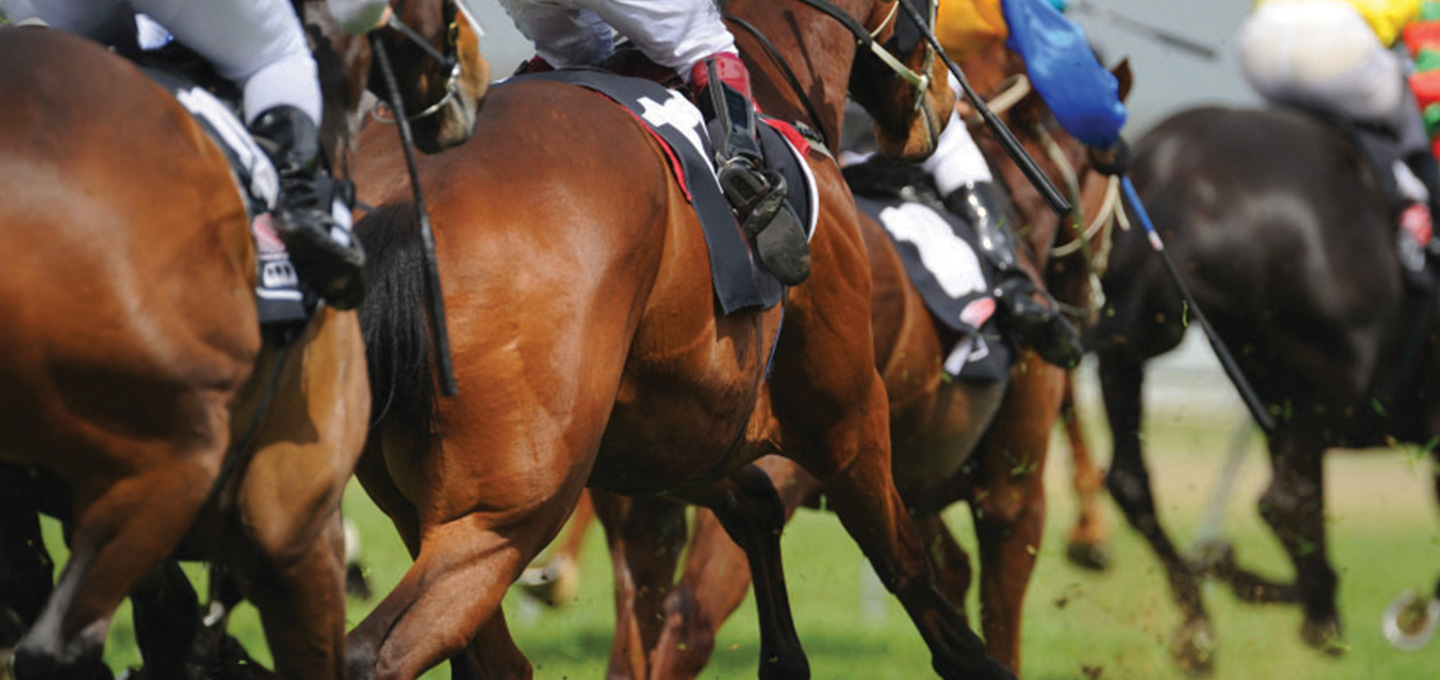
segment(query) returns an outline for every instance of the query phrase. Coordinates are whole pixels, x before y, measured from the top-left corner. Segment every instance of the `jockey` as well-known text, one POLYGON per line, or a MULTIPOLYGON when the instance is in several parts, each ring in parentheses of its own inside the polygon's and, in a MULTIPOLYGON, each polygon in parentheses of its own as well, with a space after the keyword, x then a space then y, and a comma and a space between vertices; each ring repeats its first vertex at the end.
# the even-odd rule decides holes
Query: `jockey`
POLYGON ((671 0, 663 3, 646 0, 500 0, 520 31, 537 45, 537 55, 521 67, 522 73, 575 66, 599 66, 611 57, 614 50, 613 31, 629 39, 648 59, 679 74, 690 86, 715 141, 721 188, 754 244, 761 263, 785 285, 798 285, 810 274, 810 256, 804 228, 791 206, 785 200, 785 182, 779 174, 765 167, 756 134, 756 113, 747 69, 740 60, 734 38, 724 24, 714 0, 671 0))
MULTIPOLYGON (((334 308, 348 309, 358 305, 363 294, 362 268, 364 258, 359 244, 333 216, 316 188, 320 149, 318 131, 322 102, 317 67, 309 50, 299 17, 288 0, 46 0, 35 4, 39 14, 49 25, 91 37, 105 43, 134 42, 137 13, 144 14, 168 30, 176 39, 208 60, 220 74, 236 83, 243 92, 244 121, 276 167, 282 185, 275 216, 277 232, 286 244, 299 276, 334 308)), ((362 33, 388 18, 387 0, 329 0, 330 10, 348 32, 362 33)))
MULTIPOLYGON (((1272 102, 1328 113, 1385 130, 1397 138, 1403 166, 1394 167, 1397 185, 1418 203, 1426 193, 1429 210, 1418 210, 1426 226, 1412 232, 1423 242, 1435 243, 1429 233, 1440 214, 1440 170, 1429 147, 1423 116, 1408 85, 1406 58, 1394 49, 1406 26, 1419 18, 1422 0, 1260 0, 1240 28, 1238 39, 1240 60, 1245 76, 1260 95, 1272 102), (1416 185, 1416 178, 1426 191, 1405 190, 1416 185)), ((1407 214, 1400 219, 1408 226, 1407 214)))
MULTIPOLYGON (((1118 172, 1121 145, 1118 131, 1125 120, 1125 109, 1118 97, 1118 82, 1096 60, 1079 28, 1060 14, 1054 0, 948 0, 940 3, 935 35, 951 57, 958 62, 1001 40, 1024 58, 1033 86, 1050 107, 1065 130, 1091 147, 1092 153, 1106 162, 1096 167, 1118 172)), ((1060 313, 1058 303, 1039 286, 1038 274, 1022 268, 1015 253, 1014 220, 1006 210, 1005 190, 996 184, 986 161, 957 114, 943 132, 937 150, 922 166, 932 175, 948 209, 974 225, 983 255, 997 268, 999 278, 994 295, 1001 305, 1019 344, 1032 348, 1048 362, 1064 367, 1077 365, 1083 353, 1079 331, 1060 313)))

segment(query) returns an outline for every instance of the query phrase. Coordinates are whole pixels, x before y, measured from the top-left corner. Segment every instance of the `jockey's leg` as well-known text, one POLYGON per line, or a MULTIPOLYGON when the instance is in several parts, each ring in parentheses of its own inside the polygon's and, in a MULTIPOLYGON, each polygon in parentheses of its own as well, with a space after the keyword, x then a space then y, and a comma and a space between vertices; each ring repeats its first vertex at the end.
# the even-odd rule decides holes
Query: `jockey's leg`
POLYGON ((521 33, 536 45, 537 55, 520 66, 521 73, 576 66, 599 66, 615 53, 611 27, 594 11, 577 6, 570 7, 538 3, 533 0, 499 0, 521 33))
POLYGON ((43 17, 53 25, 104 40, 116 30, 136 31, 132 12, 143 13, 156 21, 182 43, 209 61, 220 74, 239 85, 243 93, 244 119, 279 172, 280 191, 275 212, 277 231, 287 245, 299 275, 335 308, 355 307, 363 293, 361 249, 347 229, 334 219, 330 199, 316 188, 320 149, 317 123, 321 115, 321 95, 316 66, 299 20, 288 0, 129 0, 116 10, 110 2, 94 3, 84 0, 54 0, 43 5, 43 17))
POLYGON ((936 151, 922 166, 933 178, 948 210, 967 221, 976 230, 980 253, 998 270, 994 293, 1019 344, 1033 349, 1046 361, 1062 367, 1077 365, 1084 351, 1078 331, 1060 312, 1058 304, 1038 283, 1038 274, 1022 264, 1016 254, 1013 230, 1017 223, 1010 210, 1004 190, 996 183, 983 156, 962 122, 952 112, 952 119, 941 135, 936 151))

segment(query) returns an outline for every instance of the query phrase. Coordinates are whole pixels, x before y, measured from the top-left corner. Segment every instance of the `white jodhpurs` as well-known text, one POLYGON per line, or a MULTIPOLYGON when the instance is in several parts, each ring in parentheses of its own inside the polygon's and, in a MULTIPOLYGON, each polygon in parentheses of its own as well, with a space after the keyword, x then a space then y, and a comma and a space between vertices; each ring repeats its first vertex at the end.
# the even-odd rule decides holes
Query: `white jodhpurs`
POLYGON ((134 26, 133 15, 142 12, 167 29, 176 39, 208 60, 220 74, 242 87, 245 121, 249 123, 266 110, 281 105, 295 106, 318 122, 321 118, 321 98, 316 65, 309 51, 299 18, 288 0, 46 0, 36 5, 41 15, 51 26, 94 37, 124 20, 134 26))
POLYGON ((555 67, 600 65, 613 54, 612 29, 630 40, 653 62, 674 70, 687 80, 694 66, 710 55, 722 52, 736 53, 733 36, 726 27, 713 0, 499 0, 524 35, 536 44, 538 54, 555 67))
POLYGON ((1278 103, 1334 113, 1357 121, 1401 128, 1407 103, 1404 65, 1400 57, 1386 48, 1354 6, 1339 0, 1263 4, 1243 22, 1238 37, 1240 65, 1248 81, 1263 98, 1278 103))

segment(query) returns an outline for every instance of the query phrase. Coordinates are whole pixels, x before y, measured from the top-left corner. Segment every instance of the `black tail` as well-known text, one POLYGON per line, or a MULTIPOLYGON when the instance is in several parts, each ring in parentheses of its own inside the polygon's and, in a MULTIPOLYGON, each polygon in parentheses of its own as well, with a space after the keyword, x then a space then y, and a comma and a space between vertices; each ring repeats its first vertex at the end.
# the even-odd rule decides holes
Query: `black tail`
POLYGON ((367 295, 358 311, 366 350, 372 399, 372 424, 393 423, 409 433, 417 447, 423 449, 437 426, 436 397, 437 393, 425 293, 425 275, 418 219, 413 203, 386 204, 372 211, 355 225, 366 254, 367 295))

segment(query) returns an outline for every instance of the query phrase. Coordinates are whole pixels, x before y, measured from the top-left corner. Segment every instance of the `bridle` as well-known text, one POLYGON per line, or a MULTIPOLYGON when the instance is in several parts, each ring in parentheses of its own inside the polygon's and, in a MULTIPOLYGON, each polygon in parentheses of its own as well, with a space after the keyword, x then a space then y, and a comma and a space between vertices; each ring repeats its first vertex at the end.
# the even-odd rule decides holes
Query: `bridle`
MULTIPOLYGON (((854 35, 858 48, 871 53, 900 78, 916 87, 917 91, 914 107, 917 111, 923 106, 932 78, 931 74, 936 56, 934 48, 927 43, 925 59, 921 74, 909 68, 876 40, 888 27, 896 26, 901 0, 892 0, 892 7, 883 20, 873 29, 866 28, 861 22, 827 0, 799 0, 805 4, 836 20, 854 35)), ((724 19, 744 29, 756 38, 774 63, 779 67, 821 137, 820 142, 827 147, 833 147, 820 124, 821 118, 796 75, 771 40, 752 24, 728 12, 724 19)), ((938 2, 931 0, 929 4, 929 22, 934 25, 938 2)))
MULTIPOLYGON (((440 64, 448 73, 443 93, 437 101, 425 107, 416 113, 406 115, 409 122, 419 121, 434 115, 454 100, 458 93, 462 67, 458 53, 459 21, 462 14, 479 33, 480 29, 478 22, 458 7, 456 0, 445 0, 444 7, 448 17, 445 48, 443 52, 430 43, 425 37, 400 19, 400 15, 403 10, 407 0, 398 0, 385 27, 395 31, 422 50, 427 56, 440 64)), ((388 124, 394 124, 395 118, 381 115, 377 109, 371 111, 376 120, 388 124)))

